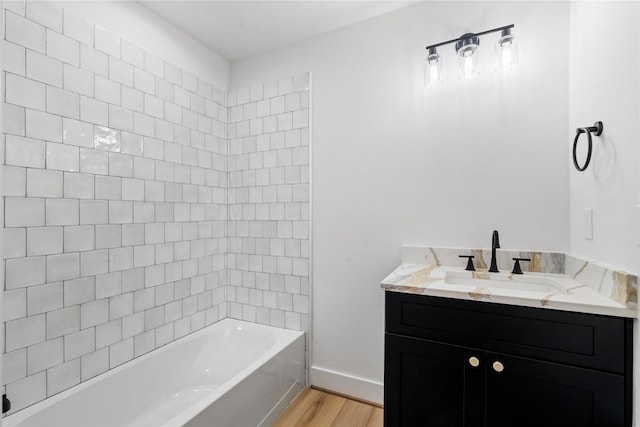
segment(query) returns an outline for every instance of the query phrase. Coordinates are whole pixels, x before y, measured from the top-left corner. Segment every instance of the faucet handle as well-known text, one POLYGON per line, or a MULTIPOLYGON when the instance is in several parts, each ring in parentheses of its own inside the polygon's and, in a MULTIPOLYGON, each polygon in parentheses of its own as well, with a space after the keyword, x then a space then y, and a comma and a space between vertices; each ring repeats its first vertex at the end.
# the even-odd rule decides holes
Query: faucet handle
POLYGON ((520 261, 524 261, 529 262, 532 260, 529 258, 511 258, 515 261, 513 269, 511 273, 514 274, 523 274, 522 269, 521 271, 520 261))
POLYGON ((459 255, 459 258, 467 258, 467 264, 465 268, 466 271, 475 271, 475 268, 473 262, 474 256, 472 255, 459 255))

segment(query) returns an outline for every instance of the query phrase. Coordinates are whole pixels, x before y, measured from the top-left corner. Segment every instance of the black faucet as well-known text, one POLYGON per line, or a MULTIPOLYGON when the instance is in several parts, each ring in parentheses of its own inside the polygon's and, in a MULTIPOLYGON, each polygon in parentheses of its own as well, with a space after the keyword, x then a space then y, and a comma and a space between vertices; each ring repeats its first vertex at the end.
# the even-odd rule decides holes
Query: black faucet
POLYGON ((498 231, 494 229, 492 236, 492 250, 490 269, 487 271, 495 273, 499 272, 496 261, 496 249, 500 247, 498 231))

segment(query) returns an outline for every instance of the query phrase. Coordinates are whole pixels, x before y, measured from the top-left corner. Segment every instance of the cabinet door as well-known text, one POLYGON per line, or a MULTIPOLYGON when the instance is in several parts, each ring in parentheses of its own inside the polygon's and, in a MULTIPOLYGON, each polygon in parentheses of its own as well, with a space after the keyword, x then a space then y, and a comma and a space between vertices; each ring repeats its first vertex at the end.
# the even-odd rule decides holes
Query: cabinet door
POLYGON ((487 405, 486 409, 487 427, 571 427, 622 427, 624 423, 624 376, 564 365, 493 353, 487 353, 487 405), (493 365, 499 361, 498 370, 502 367, 502 372, 497 372, 493 365))
POLYGON ((484 427, 484 383, 485 367, 484 352, 469 348, 395 335, 388 332, 385 336, 385 386, 384 419, 386 427, 484 427), (469 362, 472 357, 477 358, 479 365, 475 367, 469 362))

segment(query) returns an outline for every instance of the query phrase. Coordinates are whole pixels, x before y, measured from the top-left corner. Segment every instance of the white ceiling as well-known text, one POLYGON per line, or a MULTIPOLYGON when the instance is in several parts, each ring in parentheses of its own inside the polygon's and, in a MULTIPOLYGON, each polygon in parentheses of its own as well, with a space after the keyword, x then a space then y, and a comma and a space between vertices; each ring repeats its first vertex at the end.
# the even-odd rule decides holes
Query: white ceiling
POLYGON ((232 63, 259 53, 282 47, 354 23, 398 9, 416 2, 412 1, 389 0, 385 1, 346 1, 342 0, 326 1, 299 0, 295 1, 252 1, 162 0, 140 0, 143 5, 219 54, 232 63))

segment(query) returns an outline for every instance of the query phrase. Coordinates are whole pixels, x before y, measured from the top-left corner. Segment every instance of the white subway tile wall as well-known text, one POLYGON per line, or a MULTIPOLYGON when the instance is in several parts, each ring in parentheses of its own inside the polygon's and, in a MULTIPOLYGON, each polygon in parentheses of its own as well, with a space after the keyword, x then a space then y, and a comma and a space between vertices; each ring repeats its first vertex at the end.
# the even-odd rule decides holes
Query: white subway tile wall
POLYGON ((289 329, 309 331, 309 73, 300 74, 229 92, 227 98, 212 85, 64 9, 29 1, 22 9, 19 2, 7 2, 3 73, 6 86, 3 113, 6 152, 2 176, 5 216, 3 234, 5 279, 4 302, 5 341, 3 391, 9 392, 14 412, 89 379, 227 316, 289 329))
POLYGON ((309 331, 309 93, 309 73, 305 73, 229 92, 227 99, 229 117, 228 130, 229 145, 228 168, 229 173, 228 194, 228 254, 227 258, 229 317, 290 329, 309 331))
MULTIPOLYGON (((226 252, 227 120, 224 92, 158 57, 81 18, 69 10, 44 2, 7 2, 3 52, 5 157, 2 176, 5 216, 3 234, 5 278, 3 317, 5 333, 3 390, 11 397, 13 413, 227 316, 225 256, 226 252)), ((301 319, 292 319, 288 326, 297 326, 301 319)))

